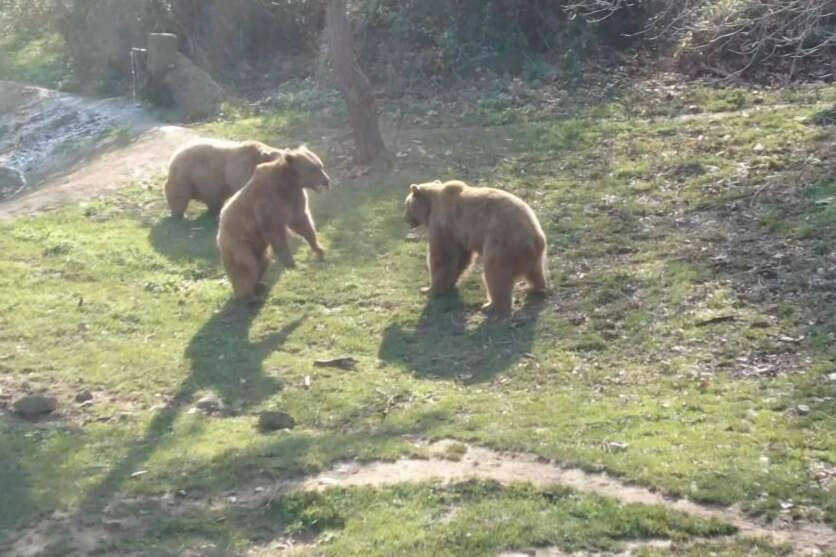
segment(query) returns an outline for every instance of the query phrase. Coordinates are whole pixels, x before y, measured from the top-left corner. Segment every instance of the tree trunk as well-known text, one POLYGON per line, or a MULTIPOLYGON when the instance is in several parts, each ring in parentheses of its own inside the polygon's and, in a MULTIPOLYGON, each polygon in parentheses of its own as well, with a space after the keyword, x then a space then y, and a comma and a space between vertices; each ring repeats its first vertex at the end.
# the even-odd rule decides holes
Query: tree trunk
POLYGON ((348 19, 345 0, 328 0, 326 8, 326 25, 325 30, 329 53, 335 70, 336 76, 346 102, 356 147, 356 158, 359 163, 366 164, 373 162, 386 150, 379 127, 377 108, 370 81, 360 68, 356 60, 351 27, 348 19))

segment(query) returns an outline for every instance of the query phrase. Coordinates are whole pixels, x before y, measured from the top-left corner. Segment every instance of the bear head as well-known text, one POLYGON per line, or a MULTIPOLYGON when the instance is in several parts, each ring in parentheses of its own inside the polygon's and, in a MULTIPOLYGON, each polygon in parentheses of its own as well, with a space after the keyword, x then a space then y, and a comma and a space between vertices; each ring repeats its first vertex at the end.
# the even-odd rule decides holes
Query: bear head
POLYGON ((410 191, 405 201, 404 218, 407 223, 413 228, 423 225, 427 225, 429 219, 431 207, 431 189, 436 188, 441 184, 438 180, 427 184, 414 184, 410 185, 410 191))
POLYGON ((324 165, 318 156, 304 145, 294 149, 284 151, 284 162, 291 178, 297 187, 310 189, 319 192, 329 189, 330 185, 330 178, 324 170, 324 165))

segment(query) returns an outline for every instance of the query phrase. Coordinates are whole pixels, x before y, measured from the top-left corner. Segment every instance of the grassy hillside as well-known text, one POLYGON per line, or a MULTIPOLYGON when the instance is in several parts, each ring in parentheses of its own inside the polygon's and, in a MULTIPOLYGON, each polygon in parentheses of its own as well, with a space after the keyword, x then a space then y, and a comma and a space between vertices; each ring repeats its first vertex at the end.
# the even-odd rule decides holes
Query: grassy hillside
POLYGON ((55 34, 49 34, 30 40, 25 40, 18 37, 8 36, 0 39, 0 80, 8 80, 54 88, 58 88, 61 84, 70 74, 69 63, 65 51, 65 47, 59 36, 55 34))
MULTIPOLYGON (((833 87, 781 94, 648 85, 615 95, 520 103, 490 91, 430 106, 414 101, 401 121, 393 170, 360 174, 343 164, 345 131, 329 126, 341 109, 295 97, 264 112, 210 125, 206 132, 287 144, 305 139, 340 179, 334 191, 314 197, 313 210, 328 257, 321 264, 297 241, 297 270, 270 269, 271 294, 260 311, 234 305, 214 248, 215 222, 196 205, 183 223, 167 219, 160 181, 104 199, 0 225, 0 403, 41 389, 60 398, 60 418, 33 424, 0 414, 0 529, 13 537, 41 517, 57 520, 51 550, 60 555, 67 542, 56 508, 97 524, 120 523, 107 537, 111 550, 237 554, 286 538, 316 542, 316 551, 331 555, 476 554, 550 544, 565 549, 611 549, 628 540, 702 538, 728 533, 729 526, 685 517, 671 511, 570 492, 476 483, 443 488, 424 484, 382 489, 354 488, 283 497, 256 509, 235 506, 230 492, 320 470, 339 460, 425 456, 412 440, 450 438, 502 449, 525 451, 703 502, 740 505, 750 514, 836 523, 836 489, 827 476, 836 466, 836 311, 836 213, 832 127, 818 118, 836 97, 833 87), (428 302, 418 291, 426 282, 423 236, 411 236, 400 214, 410 182, 453 177, 512 190, 533 205, 548 235, 553 294, 540 304, 519 297, 510 323, 490 323, 478 311, 485 295, 476 271, 456 295, 428 302), (254 427, 262 410, 285 410, 298 421, 292 431, 264 434, 254 427), (350 355, 360 362, 353 372, 316 367, 314 360, 350 355), (194 405, 209 396, 223 404, 222 411, 209 415, 194 405), (182 508, 176 501, 210 497, 219 504, 182 508), (88 388, 94 403, 80 406, 73 397, 88 388)), ((749 543, 723 541, 680 551, 747 553, 749 543)))

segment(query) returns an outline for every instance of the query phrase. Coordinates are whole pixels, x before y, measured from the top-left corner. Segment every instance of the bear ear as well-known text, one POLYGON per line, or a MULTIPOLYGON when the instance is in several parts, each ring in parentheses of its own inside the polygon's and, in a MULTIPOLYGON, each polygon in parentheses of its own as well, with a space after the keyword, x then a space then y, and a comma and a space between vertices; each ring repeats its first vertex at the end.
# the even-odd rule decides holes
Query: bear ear
POLYGON ((418 185, 416 184, 411 184, 410 187, 410 191, 413 195, 417 195, 420 193, 420 189, 418 185))
POLYGON ((292 152, 286 152, 284 155, 284 159, 287 164, 292 165, 295 161, 296 163, 296 156, 297 155, 292 152))

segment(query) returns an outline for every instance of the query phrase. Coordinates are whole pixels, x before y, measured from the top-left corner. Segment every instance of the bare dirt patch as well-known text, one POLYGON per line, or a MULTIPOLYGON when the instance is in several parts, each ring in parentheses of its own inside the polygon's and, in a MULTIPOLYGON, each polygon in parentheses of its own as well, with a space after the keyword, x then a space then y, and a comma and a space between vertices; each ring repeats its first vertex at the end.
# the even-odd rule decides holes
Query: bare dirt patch
POLYGON ((161 124, 145 107, 126 99, 92 99, 9 82, 0 81, 0 167, 6 182, 0 186, 0 208, 0 221, 91 198, 111 191, 129 183, 147 180, 162 174, 173 150, 197 135, 189 129, 161 124))
MULTIPOLYGON (((801 521, 765 524, 746 516, 738 507, 722 508, 669 497, 640 486, 627 484, 605 473, 594 473, 575 468, 561 466, 533 455, 498 451, 470 445, 462 457, 454 461, 444 456, 451 454, 450 446, 460 448, 463 443, 446 440, 422 446, 431 454, 428 459, 405 458, 390 462, 352 462, 340 463, 321 473, 295 480, 280 481, 270 486, 261 485, 242 488, 236 492, 205 498, 164 499, 159 501, 161 511, 175 515, 191 508, 199 508, 219 513, 231 508, 258 508, 288 493, 300 491, 321 491, 336 487, 387 486, 403 483, 436 481, 446 484, 475 480, 491 480, 502 484, 529 483, 539 487, 559 485, 583 492, 612 498, 627 504, 657 505, 703 519, 716 519, 736 526, 739 537, 764 539, 770 543, 792 547, 793 555, 814 556, 836 553, 836 533, 826 525, 801 521)), ((127 525, 117 521, 88 521, 58 514, 20 533, 12 548, 13 555, 39 555, 38 551, 62 543, 79 555, 91 554, 104 542, 120 537, 128 529, 142 529, 138 524, 127 525)), ((667 540, 649 540, 625 545, 620 555, 632 555, 646 548, 664 549, 671 546, 667 540)), ((553 557, 566 555, 557 548, 540 548, 525 552, 508 552, 504 556, 530 555, 553 557)), ((269 549, 291 550, 295 544, 293 540, 278 540, 269 549)))
MULTIPOLYGON (((585 557, 594 555, 601 556, 602 554, 597 552, 592 553, 586 551, 571 553, 564 552, 556 548, 535 548, 524 550, 499 553, 499 557, 585 557)), ((618 552, 603 554, 612 557, 630 557, 634 555, 640 554, 642 550, 649 549, 654 549, 660 551, 670 551, 674 544, 668 540, 650 540, 642 542, 633 542, 626 544, 623 550, 618 552)))
POLYGON ((142 133, 139 137, 127 146, 112 149, 87 161, 83 165, 48 180, 35 191, 0 204, 0 220, 7 220, 55 208, 72 203, 94 198, 133 183, 142 182, 164 174, 168 160, 176 148, 198 135, 187 129, 174 126, 159 126, 142 133))
POLYGON ((79 520, 67 513, 56 512, 48 519, 29 529, 14 543, 8 549, 10 555, 22 557, 33 557, 45 554, 60 554, 65 551, 67 555, 89 555, 100 552, 101 546, 127 529, 136 529, 138 522, 122 520, 89 521, 79 520))
POLYGON ((673 499, 640 486, 630 485, 604 473, 590 473, 577 468, 563 467, 531 455, 499 452, 470 445, 461 460, 453 461, 442 458, 452 441, 442 441, 429 446, 432 456, 429 460, 403 459, 394 462, 346 463, 338 465, 328 471, 301 481, 297 487, 304 490, 322 490, 330 487, 367 486, 381 486, 407 482, 438 480, 449 483, 471 480, 493 480, 504 484, 529 482, 537 486, 561 485, 586 493, 592 493, 613 498, 625 503, 659 505, 697 517, 717 519, 735 525, 741 536, 765 538, 776 544, 789 544, 799 555, 814 555, 836 551, 836 532, 822 524, 798 522, 768 526, 746 517, 737 507, 721 508, 698 504, 684 499, 673 499))

